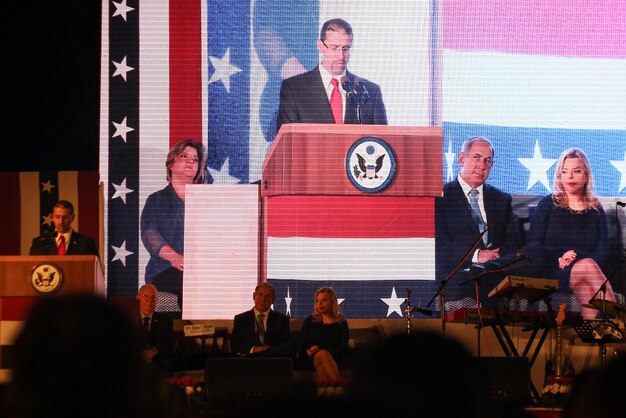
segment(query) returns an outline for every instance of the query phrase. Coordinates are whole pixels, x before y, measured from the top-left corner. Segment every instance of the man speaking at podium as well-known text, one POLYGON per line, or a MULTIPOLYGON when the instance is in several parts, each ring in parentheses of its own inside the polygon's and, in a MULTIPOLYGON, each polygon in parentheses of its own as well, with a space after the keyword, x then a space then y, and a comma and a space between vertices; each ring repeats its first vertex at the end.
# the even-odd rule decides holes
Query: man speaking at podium
POLYGON ((71 202, 64 200, 60 200, 54 205, 52 213, 52 219, 55 229, 52 233, 44 234, 33 239, 29 255, 99 255, 95 241, 91 238, 72 229, 72 223, 75 218, 74 208, 71 202))
POLYGON ((285 123, 373 124, 387 125, 386 111, 379 86, 346 71, 352 50, 353 32, 349 23, 341 19, 331 19, 323 24, 317 44, 317 48, 322 57, 320 64, 313 70, 284 80, 281 87, 279 109, 277 119, 278 130, 285 123))
MULTIPOLYGON (((485 137, 471 137, 464 142, 458 157, 461 170, 456 179, 444 185, 443 198, 436 198, 436 275, 442 281, 463 258, 483 232, 482 238, 475 249, 467 258, 459 270, 468 269, 472 264, 483 264, 514 252, 522 244, 516 219, 512 213, 511 196, 485 183, 490 173, 493 163, 494 153, 493 144, 485 137)), ((464 296, 474 295, 474 286, 467 284, 459 293, 458 281, 447 286, 449 299, 460 299, 464 296)), ((487 294, 503 276, 490 274, 485 276, 486 281, 481 284, 481 293, 487 294)))

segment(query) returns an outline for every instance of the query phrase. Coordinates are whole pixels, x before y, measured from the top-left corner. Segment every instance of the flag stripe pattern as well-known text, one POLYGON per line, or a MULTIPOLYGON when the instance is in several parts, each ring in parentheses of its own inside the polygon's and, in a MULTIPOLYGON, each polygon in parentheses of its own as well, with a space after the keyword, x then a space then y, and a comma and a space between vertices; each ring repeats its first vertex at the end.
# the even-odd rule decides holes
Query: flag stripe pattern
POLYGON ((432 199, 416 199, 397 197, 373 198, 369 196, 305 196, 295 197, 279 196, 268 199, 268 210, 267 231, 268 235, 277 238, 296 236, 344 238, 389 238, 434 237, 434 212, 432 199))
POLYGON ((29 309, 38 298, 24 297, 12 297, 10 298, 0 298, 0 383, 5 383, 10 381, 11 377, 11 369, 14 367, 16 354, 14 344, 17 337, 22 328, 29 309))
POLYGON ((290 302, 279 300, 277 304, 295 316, 307 314, 312 305, 310 298, 319 287, 329 285, 342 293, 344 313, 351 317, 371 318, 403 315, 399 307, 396 289, 416 288, 416 297, 426 298, 431 286, 429 282, 434 280, 434 206, 432 198, 357 196, 279 196, 267 198, 266 246, 267 250, 267 278, 277 289, 279 295, 289 294, 290 302), (383 295, 395 300, 396 309, 391 311, 383 295))
POLYGON ((201 41, 201 2, 197 0, 169 0, 169 29, 170 37, 169 60, 170 68, 169 72, 170 118, 170 146, 184 139, 202 140, 202 103, 201 70, 202 66, 201 41))
POLYGON ((470 2, 456 1, 443 3, 445 19, 443 27, 445 47, 450 49, 468 51, 495 51, 518 55, 567 56, 582 56, 590 58, 626 58, 626 24, 623 19, 626 14, 626 3, 609 0, 539 0, 513 1, 475 0, 470 2))

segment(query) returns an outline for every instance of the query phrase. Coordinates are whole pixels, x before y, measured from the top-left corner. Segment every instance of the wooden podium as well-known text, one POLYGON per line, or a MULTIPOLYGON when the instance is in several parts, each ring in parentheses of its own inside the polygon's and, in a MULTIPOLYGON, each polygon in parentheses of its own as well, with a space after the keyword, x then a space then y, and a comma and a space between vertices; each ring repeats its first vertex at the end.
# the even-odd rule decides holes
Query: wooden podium
POLYGON ((0 256, 0 382, 10 381, 10 370, 13 366, 14 356, 13 344, 18 335, 28 311, 34 302, 41 297, 53 297, 70 294, 85 293, 104 295, 104 278, 100 262, 96 256, 85 255, 51 256, 0 256), (48 269, 48 265, 54 266, 55 275, 60 271, 63 277, 59 286, 53 291, 46 294, 37 291, 31 280, 34 271, 37 276, 36 269, 41 268, 48 269))
POLYGON ((380 196, 411 196, 430 197, 441 196, 443 188, 442 173, 442 159, 443 129, 439 127, 403 127, 372 125, 287 124, 282 126, 275 139, 263 165, 261 193, 263 197, 282 195, 367 195, 354 187, 346 175, 345 162, 346 155, 355 141, 364 137, 375 137, 383 139, 394 151, 397 163, 397 170, 394 181, 384 190, 375 195, 380 196))
POLYGON ((88 255, 45 256, 0 256, 0 298, 17 297, 39 297, 44 295, 36 290, 31 283, 31 273, 35 267, 42 263, 48 263, 58 266, 63 273, 63 280, 61 286, 51 295, 55 296, 76 293, 89 293, 104 295, 104 278, 100 262, 96 256, 88 255))
POLYGON ((368 305, 377 304, 374 294, 389 296, 394 286, 403 290, 410 282, 434 280, 434 198, 443 194, 442 155, 443 131, 441 127, 404 127, 369 125, 288 124, 281 127, 263 165, 261 191, 263 212, 262 279, 273 284, 279 294, 294 300, 286 307, 295 318, 309 314, 314 290, 330 283, 338 293, 350 294, 350 302, 342 305, 354 317, 376 317, 368 305), (368 289, 372 301, 356 301, 357 293, 368 289), (307 299, 302 304, 300 295, 307 299))

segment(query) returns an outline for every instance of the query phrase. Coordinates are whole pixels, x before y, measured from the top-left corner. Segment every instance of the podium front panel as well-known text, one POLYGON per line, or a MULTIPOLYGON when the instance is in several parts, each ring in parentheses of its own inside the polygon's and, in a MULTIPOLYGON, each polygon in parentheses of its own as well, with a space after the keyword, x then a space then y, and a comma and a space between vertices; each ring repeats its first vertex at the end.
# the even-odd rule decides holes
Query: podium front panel
POLYGON ((78 293, 88 293, 104 295, 104 278, 99 260, 96 256, 86 255, 46 256, 0 256, 0 383, 10 381, 12 362, 14 358, 14 348, 13 344, 23 325, 24 320, 31 306, 41 297, 50 297, 78 293), (62 282, 57 290, 48 294, 43 294, 37 291, 31 282, 31 272, 43 263, 53 265, 63 274, 62 282))
POLYGON ((383 140, 392 149, 396 163, 396 174, 388 187, 375 194, 383 196, 440 196, 442 192, 442 149, 443 133, 441 127, 396 127, 368 125, 288 124, 281 128, 264 163, 261 192, 264 197, 283 194, 294 195, 360 195, 367 194, 354 186, 349 179, 346 167, 346 160, 348 153, 355 142, 363 137, 373 137, 383 140))

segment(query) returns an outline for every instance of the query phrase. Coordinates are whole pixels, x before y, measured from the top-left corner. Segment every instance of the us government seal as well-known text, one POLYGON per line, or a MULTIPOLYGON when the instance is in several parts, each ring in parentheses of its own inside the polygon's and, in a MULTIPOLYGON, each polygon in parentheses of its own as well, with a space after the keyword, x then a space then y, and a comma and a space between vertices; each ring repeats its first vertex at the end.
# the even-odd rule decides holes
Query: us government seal
POLYGON ((51 263, 43 262, 34 267, 31 273, 30 278, 31 284, 36 291, 42 294, 51 294, 60 289, 63 283, 63 272, 60 267, 51 263))
POLYGON ((363 192, 372 193, 376 193, 381 191, 388 187, 394 177, 396 168, 396 159, 392 149, 384 140, 374 137, 364 137, 359 139, 352 145, 347 154, 346 159, 346 168, 347 176, 355 187, 363 192))

